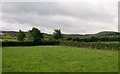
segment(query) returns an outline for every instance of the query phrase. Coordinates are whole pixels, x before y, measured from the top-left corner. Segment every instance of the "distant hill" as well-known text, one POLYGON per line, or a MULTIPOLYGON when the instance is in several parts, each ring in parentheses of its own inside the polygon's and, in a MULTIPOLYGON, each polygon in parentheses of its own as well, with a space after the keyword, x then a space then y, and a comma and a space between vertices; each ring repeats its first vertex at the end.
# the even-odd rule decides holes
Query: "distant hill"
POLYGON ((106 31, 102 31, 104 32, 100 32, 95 35, 98 36, 116 36, 120 35, 120 33, 118 32, 106 31))
MULTIPOLYGON (((67 37, 77 38, 76 37, 80 38, 84 38, 97 37, 111 37, 115 36, 115 37, 120 35, 120 33, 119 32, 107 31, 103 31, 95 34, 84 34, 86 35, 78 34, 64 34, 62 35, 66 38, 67 37)), ((12 36, 16 36, 18 32, 14 31, 0 31, 0 33, 3 33, 5 35, 12 36)), ((47 38, 51 37, 53 35, 45 33, 44 32, 44 36, 47 38)), ((27 32, 24 33, 27 35, 27 32)))
POLYGON ((83 35, 77 34, 64 34, 65 37, 70 37, 77 38, 75 37, 84 38, 99 37, 115 37, 120 36, 120 33, 119 32, 107 31, 103 31, 95 34, 87 34, 83 35))
POLYGON ((4 35, 15 36, 17 36, 15 35, 19 32, 13 31, 0 31, 0 33, 3 33, 4 35))

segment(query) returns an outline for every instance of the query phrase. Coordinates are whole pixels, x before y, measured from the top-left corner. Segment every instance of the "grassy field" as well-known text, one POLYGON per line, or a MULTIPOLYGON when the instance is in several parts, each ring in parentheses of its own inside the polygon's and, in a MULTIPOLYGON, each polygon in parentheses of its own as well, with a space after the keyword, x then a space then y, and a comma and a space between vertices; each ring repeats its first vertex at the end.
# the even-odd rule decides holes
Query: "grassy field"
POLYGON ((3 55, 3 72, 118 72, 118 51, 106 50, 89 49, 85 48, 68 47, 62 46, 32 46, 24 47, 20 46, 22 47, 3 47, 3 51, 2 49, 3 55))
POLYGON ((2 48, 0 46, 0 73, 2 73, 2 48))

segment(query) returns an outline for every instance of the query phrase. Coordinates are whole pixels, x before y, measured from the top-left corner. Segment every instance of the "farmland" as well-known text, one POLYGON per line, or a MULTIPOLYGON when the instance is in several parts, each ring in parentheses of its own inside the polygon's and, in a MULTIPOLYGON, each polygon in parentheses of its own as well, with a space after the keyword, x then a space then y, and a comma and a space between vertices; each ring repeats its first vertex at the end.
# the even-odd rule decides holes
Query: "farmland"
POLYGON ((25 46, 27 47, 22 46, 16 47, 3 47, 3 51, 2 49, 3 55, 3 72, 118 72, 118 51, 114 50, 115 51, 109 50, 100 50, 96 49, 82 48, 73 47, 61 46, 25 46))
MULTIPOLYGON (((1 36, 1 40, 3 48, 2 51, 2 71, 5 72, 118 72, 118 51, 120 48, 119 36, 118 36, 120 33, 114 32, 102 32, 95 34, 83 35, 77 34, 69 34, 71 35, 66 34, 62 34, 61 35, 60 30, 54 30, 57 31, 52 34, 43 33, 37 34, 36 35, 29 31, 27 32, 21 32, 23 31, 17 32, 4 32, 4 35, 1 36), (37 37, 40 36, 40 38, 37 37), (24 36, 25 34, 25 38, 24 36)), ((37 29, 39 31, 37 28, 33 28, 33 29, 37 29)))

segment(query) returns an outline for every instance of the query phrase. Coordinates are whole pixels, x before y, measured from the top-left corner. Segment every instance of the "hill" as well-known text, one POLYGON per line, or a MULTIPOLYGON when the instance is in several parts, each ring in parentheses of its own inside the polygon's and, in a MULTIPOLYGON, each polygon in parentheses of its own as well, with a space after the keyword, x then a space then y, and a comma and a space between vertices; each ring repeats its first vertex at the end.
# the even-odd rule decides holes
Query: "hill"
POLYGON ((65 37, 70 37, 77 38, 75 37, 81 38, 85 38, 98 37, 116 37, 120 35, 120 33, 119 32, 107 31, 103 31, 95 34, 87 34, 83 35, 79 34, 64 34, 65 37))
MULTIPOLYGON (((84 34, 86 35, 78 34, 64 34, 62 35, 66 38, 69 37, 76 38, 76 37, 80 38, 84 38, 97 37, 116 37, 120 35, 120 33, 119 32, 109 31, 104 31, 94 34, 84 34)), ((0 31, 0 32, 4 34, 4 36, 9 36, 16 37, 16 36, 18 32, 16 31, 0 31)), ((47 38, 49 38, 53 35, 51 34, 50 34, 44 33, 44 37, 47 38)), ((27 32, 24 33, 27 35, 27 32)))

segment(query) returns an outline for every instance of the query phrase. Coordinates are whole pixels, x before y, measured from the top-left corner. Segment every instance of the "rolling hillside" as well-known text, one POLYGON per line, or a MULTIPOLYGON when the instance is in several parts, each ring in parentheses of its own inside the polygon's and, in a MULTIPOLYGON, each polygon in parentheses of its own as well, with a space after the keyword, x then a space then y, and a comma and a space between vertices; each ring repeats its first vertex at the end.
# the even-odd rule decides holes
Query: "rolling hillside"
MULTIPOLYGON (((120 35, 120 33, 119 32, 107 31, 103 31, 95 34, 84 34, 86 35, 78 34, 63 34, 63 35, 65 38, 70 37, 76 38, 76 37, 80 38, 84 38, 97 37, 105 37, 103 36, 110 37, 114 37, 112 36, 116 37, 120 35)), ((14 31, 0 31, 0 32, 4 34, 4 36, 9 36, 16 37, 16 36, 18 32, 14 31)), ((45 33, 44 32, 44 37, 47 38, 51 37, 53 35, 45 33)), ((25 33, 27 37, 27 32, 25 32, 25 33)))

